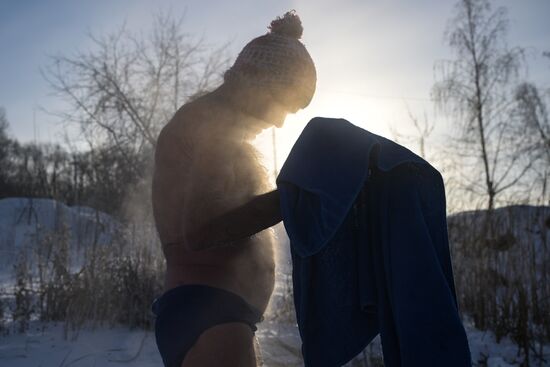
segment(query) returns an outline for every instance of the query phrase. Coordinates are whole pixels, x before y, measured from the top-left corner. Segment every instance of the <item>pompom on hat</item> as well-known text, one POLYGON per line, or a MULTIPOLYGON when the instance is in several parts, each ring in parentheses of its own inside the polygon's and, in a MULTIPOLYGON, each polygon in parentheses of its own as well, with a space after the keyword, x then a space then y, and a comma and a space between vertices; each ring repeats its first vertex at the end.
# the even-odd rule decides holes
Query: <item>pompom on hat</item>
POLYGON ((293 10, 272 21, 269 27, 270 32, 251 41, 242 49, 232 67, 224 73, 224 81, 231 81, 268 88, 273 91, 275 96, 280 96, 285 104, 294 104, 299 108, 303 108, 309 104, 313 96, 316 85, 316 72, 314 63, 305 47, 300 41, 303 29, 300 19, 293 10))

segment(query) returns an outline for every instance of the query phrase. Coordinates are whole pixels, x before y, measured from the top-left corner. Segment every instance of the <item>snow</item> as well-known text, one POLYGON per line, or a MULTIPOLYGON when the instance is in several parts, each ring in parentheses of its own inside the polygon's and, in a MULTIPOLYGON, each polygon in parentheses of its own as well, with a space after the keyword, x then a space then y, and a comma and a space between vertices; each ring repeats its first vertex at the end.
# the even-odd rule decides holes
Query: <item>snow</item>
POLYGON ((23 198, 0 199, 0 244, 2 249, 15 248, 32 244, 48 233, 60 231, 65 227, 69 230, 70 239, 75 246, 89 245, 92 241, 101 244, 109 243, 118 225, 115 220, 106 214, 87 207, 70 207, 51 199, 23 198))
MULTIPOLYGON (((37 367, 56 366, 65 367, 120 366, 137 367, 162 366, 162 362, 155 343, 154 335, 151 331, 133 330, 124 327, 87 329, 80 330, 77 334, 69 332, 68 338, 64 338, 64 328, 60 325, 33 322, 31 330, 23 334, 18 333, 0 336, 0 367, 37 367)), ((298 330, 295 324, 272 321, 265 321, 260 324, 256 334, 259 339, 264 366, 273 367, 293 367, 303 366, 300 355, 300 340, 298 330)), ((521 366, 516 356, 517 348, 508 338, 496 343, 493 333, 476 330, 466 324, 474 366, 500 367, 521 366)), ((546 360, 550 358, 550 346, 546 351, 546 360)), ((548 362, 541 366, 550 366, 548 362)))
POLYGON ((49 236, 61 233, 66 230, 72 252, 73 263, 78 265, 78 259, 84 249, 94 244, 99 245, 106 245, 110 243, 119 226, 113 218, 106 214, 87 207, 70 207, 51 199, 23 198, 9 198, 0 200, 0 284, 6 282, 11 275, 13 263, 21 251, 26 249, 33 250, 38 243, 49 236))
POLYGON ((86 329, 79 331, 78 335, 69 334, 69 339, 64 339, 64 331, 62 325, 33 323, 32 331, 22 334, 16 334, 0 337, 0 365, 8 367, 72 366, 76 367, 93 366, 121 366, 121 361, 127 366, 154 367, 162 366, 162 362, 157 350, 152 331, 130 330, 126 328, 114 328, 86 329))
MULTIPOLYGON (((481 331, 474 328, 470 320, 466 319, 464 322, 468 337, 472 357, 473 365, 476 366, 499 367, 522 366, 522 360, 518 355, 518 346, 508 338, 504 338, 497 343, 495 336, 491 331, 481 331)), ((546 367, 550 366, 550 345, 546 345, 544 351, 546 362, 540 364, 536 363, 531 360, 532 366, 546 367)))

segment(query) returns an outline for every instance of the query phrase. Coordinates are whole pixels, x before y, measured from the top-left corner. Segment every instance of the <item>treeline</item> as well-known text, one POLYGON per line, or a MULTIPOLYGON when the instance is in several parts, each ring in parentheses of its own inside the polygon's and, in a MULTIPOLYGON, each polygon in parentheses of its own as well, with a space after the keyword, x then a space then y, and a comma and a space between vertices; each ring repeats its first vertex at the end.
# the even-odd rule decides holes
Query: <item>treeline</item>
POLYGON ((139 154, 116 147, 105 146, 85 151, 70 152, 59 144, 33 143, 21 143, 8 136, 8 124, 4 113, 0 111, 0 198, 13 197, 30 197, 51 198, 69 205, 89 206, 104 212, 118 216, 122 214, 123 204, 129 193, 144 179, 150 165, 152 151, 145 151, 139 154))

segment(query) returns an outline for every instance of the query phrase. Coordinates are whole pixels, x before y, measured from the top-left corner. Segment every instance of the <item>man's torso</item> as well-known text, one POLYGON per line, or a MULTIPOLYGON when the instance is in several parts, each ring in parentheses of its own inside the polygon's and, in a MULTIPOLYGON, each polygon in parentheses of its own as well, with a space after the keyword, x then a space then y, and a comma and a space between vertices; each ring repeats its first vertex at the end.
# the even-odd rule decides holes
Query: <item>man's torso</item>
POLYGON ((232 135, 230 131, 229 121, 224 121, 224 109, 210 108, 200 103, 198 105, 184 106, 165 127, 161 133, 158 144, 165 144, 157 148, 155 160, 155 172, 153 180, 153 206, 155 220, 167 262, 166 289, 185 284, 205 284, 222 288, 239 294, 252 305, 263 311, 267 305, 273 287, 274 275, 273 244, 273 234, 271 229, 265 230, 251 237, 232 245, 200 251, 189 251, 182 245, 183 233, 182 207, 188 195, 193 195, 189 190, 191 180, 196 179, 192 168, 198 157, 219 169, 219 175, 208 182, 199 182, 205 185, 218 185, 224 194, 221 206, 228 210, 245 203, 253 197, 269 190, 266 171, 258 162, 256 149, 249 143, 232 135), (221 150, 210 161, 207 155, 212 149, 221 150), (222 160, 216 157, 223 156, 223 152, 232 152, 222 160))

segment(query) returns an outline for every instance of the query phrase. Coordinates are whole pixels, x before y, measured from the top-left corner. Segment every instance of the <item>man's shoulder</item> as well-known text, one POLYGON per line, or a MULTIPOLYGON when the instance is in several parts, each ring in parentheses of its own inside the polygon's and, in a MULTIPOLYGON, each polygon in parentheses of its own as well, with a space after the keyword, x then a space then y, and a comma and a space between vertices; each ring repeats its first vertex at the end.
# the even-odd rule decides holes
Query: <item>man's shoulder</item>
POLYGON ((191 104, 186 104, 179 108, 172 117, 161 129, 158 135, 156 148, 157 154, 165 150, 171 150, 181 148, 190 148, 193 142, 197 140, 201 133, 205 124, 204 117, 199 109, 191 104))
POLYGON ((170 140, 170 137, 175 137, 192 141, 196 143, 219 139, 224 140, 225 134, 224 124, 225 114, 221 107, 205 98, 204 100, 198 100, 190 102, 182 106, 174 115, 168 123, 164 126, 159 135, 159 140, 162 136, 166 140, 170 140))
POLYGON ((159 133, 158 138, 158 142, 168 142, 188 137, 194 134, 194 130, 191 126, 197 123, 196 121, 200 120, 200 116, 196 108, 189 108, 186 104, 176 111, 170 120, 162 128, 159 133))
POLYGON ((237 150, 242 149, 242 143, 238 144, 227 136, 227 132, 222 120, 216 119, 216 112, 205 110, 203 106, 192 106, 183 106, 161 130, 158 136, 155 154, 156 163, 167 166, 178 165, 184 165, 189 168, 196 163, 200 164, 226 161, 228 157, 235 155, 237 150))

